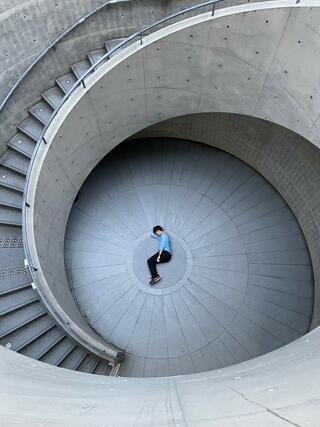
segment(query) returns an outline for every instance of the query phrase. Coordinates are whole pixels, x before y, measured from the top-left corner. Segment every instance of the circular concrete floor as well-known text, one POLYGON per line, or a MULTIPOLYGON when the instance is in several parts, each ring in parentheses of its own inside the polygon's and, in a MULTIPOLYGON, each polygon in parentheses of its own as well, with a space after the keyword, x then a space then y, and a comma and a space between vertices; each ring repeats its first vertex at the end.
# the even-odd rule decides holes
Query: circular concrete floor
POLYGON ((291 211, 281 197, 267 181, 246 164, 224 152, 192 142, 168 139, 154 139, 145 141, 131 141, 121 145, 104 159, 87 179, 71 212, 68 223, 65 244, 65 260, 70 286, 81 310, 95 330, 108 340, 127 351, 127 357, 118 374, 124 376, 166 376, 215 369, 241 362, 273 350, 303 335, 309 330, 313 303, 313 279, 308 250, 299 226, 291 211), (173 252, 171 262, 157 266, 163 279, 154 287, 148 286, 149 274, 146 259, 157 251, 157 241, 150 237, 152 228, 156 224, 163 225, 171 237, 173 252))

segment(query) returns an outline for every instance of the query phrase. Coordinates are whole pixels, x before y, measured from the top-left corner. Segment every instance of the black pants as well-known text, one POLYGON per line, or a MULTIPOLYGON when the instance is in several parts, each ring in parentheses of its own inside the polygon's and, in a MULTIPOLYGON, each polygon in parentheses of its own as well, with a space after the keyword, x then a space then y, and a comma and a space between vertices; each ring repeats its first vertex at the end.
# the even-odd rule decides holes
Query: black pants
MULTIPOLYGON (((152 256, 147 261, 152 278, 154 278, 158 276, 156 265, 157 265, 157 259, 159 255, 159 251, 152 256)), ((171 253, 165 250, 163 250, 160 257, 160 263, 164 263, 169 261, 171 258, 171 253)))

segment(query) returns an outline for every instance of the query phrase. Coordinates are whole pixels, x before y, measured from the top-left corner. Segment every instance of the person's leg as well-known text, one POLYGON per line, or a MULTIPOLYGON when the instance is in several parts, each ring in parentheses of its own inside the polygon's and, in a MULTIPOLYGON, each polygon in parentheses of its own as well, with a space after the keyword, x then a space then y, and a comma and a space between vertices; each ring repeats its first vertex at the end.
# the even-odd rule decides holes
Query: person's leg
POLYGON ((148 264, 149 269, 151 274, 151 277, 154 278, 158 276, 156 265, 157 264, 158 252, 157 253, 150 257, 147 262, 148 264))
POLYGON ((160 263, 164 263, 170 261, 171 257, 171 253, 167 251, 164 250, 161 254, 160 259, 160 263))

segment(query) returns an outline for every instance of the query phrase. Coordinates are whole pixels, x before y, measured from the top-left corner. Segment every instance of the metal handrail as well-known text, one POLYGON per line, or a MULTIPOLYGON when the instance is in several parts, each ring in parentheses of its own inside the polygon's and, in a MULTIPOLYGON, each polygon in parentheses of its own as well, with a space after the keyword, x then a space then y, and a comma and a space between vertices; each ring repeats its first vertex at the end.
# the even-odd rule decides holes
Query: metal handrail
MULTIPOLYGON (((224 0, 211 0, 190 7, 181 11, 172 14, 167 17, 160 20, 153 24, 148 26, 142 30, 135 33, 128 37, 104 55, 93 65, 76 81, 67 94, 63 97, 59 106, 54 111, 48 123, 44 127, 42 131, 32 156, 30 163, 29 172, 32 168, 33 162, 36 154, 42 141, 46 143, 44 136, 52 121, 58 113, 65 102, 80 85, 83 85, 84 89, 86 87, 85 82, 86 77, 94 71, 102 63, 109 59, 111 55, 118 51, 126 45, 136 39, 140 39, 140 44, 143 44, 143 37, 145 33, 175 18, 185 14, 211 5, 212 7, 212 17, 214 14, 216 4, 221 2, 224 0)), ((28 188, 29 176, 28 172, 26 180, 26 189, 28 188)))
MULTIPOLYGON (((88 75, 95 71, 98 65, 107 60, 110 59, 110 56, 132 41, 136 39, 140 40, 140 43, 143 44, 143 36, 149 31, 175 18, 185 14, 211 5, 212 7, 211 14, 214 15, 216 4, 221 2, 224 0, 211 0, 188 8, 168 16, 147 27, 142 30, 135 33, 127 38, 105 54, 93 65, 86 71, 84 75, 75 82, 71 89, 63 98, 58 108, 53 113, 50 120, 44 128, 33 152, 30 162, 26 179, 26 183, 23 198, 22 214, 23 224, 22 230, 25 252, 30 273, 34 282, 38 285, 38 280, 37 273, 39 266, 30 265, 32 258, 29 246, 29 241, 27 237, 27 228, 26 224, 27 216, 27 211, 31 206, 27 199, 29 189, 30 177, 34 162, 40 147, 42 146, 41 141, 46 145, 45 134, 54 118, 58 113, 65 102, 76 89, 81 85, 85 88, 85 80, 88 75)), ((36 286, 37 290, 41 293, 41 287, 36 286)))
POLYGON ((118 51, 126 45, 136 39, 140 39, 140 44, 143 44, 143 38, 144 34, 153 29, 175 18, 198 9, 206 7, 212 5, 212 16, 214 15, 215 9, 215 5, 223 1, 224 0, 212 0, 188 8, 181 11, 168 16, 168 17, 162 19, 153 24, 148 26, 142 30, 135 33, 125 39, 112 49, 105 54, 93 65, 77 80, 71 88, 69 92, 64 96, 60 104, 56 110, 54 110, 49 122, 45 126, 40 136, 39 141, 43 140, 45 134, 51 122, 57 114, 64 103, 70 96, 74 92, 76 88, 82 84, 84 88, 86 87, 85 82, 86 77, 94 71, 102 63, 109 59, 111 55, 118 51))
POLYGON ((19 78, 7 94, 3 101, 1 102, 0 107, 0 113, 2 112, 8 101, 17 88, 21 83, 27 75, 40 61, 49 51, 57 46, 59 42, 67 36, 67 35, 93 15, 95 14, 110 4, 114 4, 116 0, 107 0, 103 4, 91 11, 66 30, 56 39, 38 56, 35 59, 28 67, 19 78))
MULTIPOLYGON (((212 6, 211 12, 213 17, 216 4, 221 2, 224 0, 211 0, 190 7, 170 15, 143 29, 144 30, 139 31, 128 37, 104 55, 81 76, 74 84, 66 95, 62 99, 60 104, 53 113, 48 123, 44 127, 31 157, 28 172, 26 178, 26 182, 23 200, 23 217, 25 217, 25 207, 31 207, 26 198, 28 191, 31 170, 36 156, 42 141, 46 144, 45 135, 52 121, 58 113, 65 102, 81 84, 85 89, 85 78, 94 71, 97 67, 99 65, 106 60, 110 59, 111 54, 112 55, 130 42, 136 39, 140 39, 140 44, 143 44, 143 35, 149 31, 175 18, 185 14, 205 7, 212 6)), ((30 255, 28 245, 28 240, 24 239, 26 246, 27 255, 30 255)))

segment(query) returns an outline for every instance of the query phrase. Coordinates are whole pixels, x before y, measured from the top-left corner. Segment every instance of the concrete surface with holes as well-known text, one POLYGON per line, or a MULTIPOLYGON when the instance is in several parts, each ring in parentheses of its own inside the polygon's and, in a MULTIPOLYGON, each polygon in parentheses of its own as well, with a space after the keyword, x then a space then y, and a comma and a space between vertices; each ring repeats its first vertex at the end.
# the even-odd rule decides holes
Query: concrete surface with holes
MULTIPOLYGON (((140 80, 141 55, 134 63, 135 50, 125 53, 94 74, 85 91, 81 87, 63 108, 47 135, 48 146, 41 146, 33 173, 30 197, 31 205, 26 220, 27 227, 32 226, 34 207, 36 211, 36 231, 41 263, 33 251, 29 259, 49 275, 57 273, 56 296, 59 300, 67 289, 64 274, 64 234, 67 218, 75 196, 91 170, 110 150, 129 136, 160 120, 192 113, 225 111, 241 113, 243 115, 205 114, 188 116, 147 131, 156 132, 166 131, 168 136, 201 141, 235 154, 265 176, 285 198, 301 225, 309 247, 315 273, 316 301, 319 282, 319 162, 317 122, 318 96, 314 83, 317 78, 317 62, 319 9, 314 1, 299 3, 278 1, 279 9, 272 10, 273 5, 248 6, 219 14, 212 21, 213 28, 220 19, 221 28, 215 34, 216 46, 206 46, 209 59, 218 58, 206 69, 212 71, 203 89, 210 95, 206 106, 197 102, 203 91, 189 93, 186 72, 199 77, 195 64, 183 63, 180 69, 166 53, 172 45, 177 59, 178 45, 193 55, 199 40, 189 43, 196 33, 186 30, 188 25, 203 24, 203 16, 161 34, 167 36, 179 29, 176 46, 172 39, 150 51, 154 68, 144 69, 140 80), (262 55, 249 41, 257 42, 273 52, 262 65, 256 62, 262 55), (224 19, 232 19, 232 25, 236 23, 232 39, 222 32, 224 19), (266 118, 296 131, 299 135, 277 125, 250 117, 243 114, 266 118), (159 63, 165 78, 165 85, 154 82, 159 63), (262 78, 256 80, 241 69, 247 65, 262 78), (234 65, 219 75, 216 70, 230 61, 234 65), (258 83, 258 90, 250 93, 246 81, 258 83), (130 91, 133 76, 143 85, 130 91), (104 113, 107 99, 112 101, 112 111, 104 113), (237 57, 241 47, 246 47, 243 62, 237 57), (215 97, 216 86, 226 90, 215 97), (221 63, 219 52, 227 62, 221 63), (292 51, 294 59, 286 55, 292 51), (264 38, 255 37, 255 31, 264 38), (219 86, 212 84, 218 78, 219 86), (214 106, 210 99, 217 99, 214 106), (161 102, 161 90, 165 96, 161 102), (44 244, 49 238, 50 246, 44 244)), ((317 426, 319 407, 319 328, 298 340, 263 356, 215 371, 165 378, 106 378, 66 371, 1 348, 0 368, 1 372, 1 421, 6 425, 110 425, 152 425, 268 426, 317 426)), ((19 251, 19 234, 11 233, 10 249, 6 242, 2 250, 19 251)), ((318 324, 319 306, 315 303, 314 326, 318 324)))
MULTIPOLYGON (((113 0, 105 7, 100 9, 89 18, 82 22, 60 41, 36 64, 19 86, 10 99, 0 116, 0 155, 5 151, 6 147, 4 142, 13 136, 16 131, 16 126, 28 117, 28 111, 35 104, 53 97, 55 90, 54 81, 67 73, 73 81, 75 67, 78 72, 86 68, 87 55, 88 51, 102 52, 105 47, 105 42, 128 36, 161 19, 173 13, 199 3, 198 0, 113 0)), ((0 5, 0 37, 6 38, 6 44, 0 67, 0 103, 5 97, 11 85, 17 81, 33 60, 65 31, 103 3, 101 0, 60 0, 56 2, 49 0, 31 0, 27 2, 23 0, 17 0, 0 5), (17 28, 24 37, 17 37, 17 28)), ((223 0, 216 8, 226 7, 244 2, 242 0, 223 0)), ((210 7, 202 8, 202 12, 207 11, 210 7)), ((192 17, 192 12, 187 15, 192 17)))
MULTIPOLYGON (((278 8, 279 2, 262 3, 219 10, 214 17, 206 14, 180 22, 147 37, 143 46, 138 43, 121 52, 87 79, 87 88, 80 87, 57 114, 46 135, 48 143, 40 146, 30 178, 30 191, 27 196, 30 207, 26 211, 26 227, 30 248, 30 262, 38 268, 39 284, 52 293, 52 303, 71 319, 75 311, 70 309, 72 301, 67 291, 68 283, 65 273, 63 252, 65 227, 72 203, 82 183, 94 167, 111 149, 133 133, 159 120, 204 110, 237 110, 242 114, 247 113, 268 118, 296 131, 317 143, 316 124, 296 107, 298 81, 302 79, 303 72, 293 73, 297 63, 290 63, 290 78, 283 77, 278 87, 267 87, 277 81, 278 69, 276 64, 281 63, 290 43, 294 43, 293 49, 300 49, 295 37, 305 34, 305 23, 317 18, 320 9, 315 8, 311 10, 302 4, 291 8, 293 2, 285 1, 282 8, 278 8), (263 47, 264 51, 257 50, 253 36, 247 44, 248 32, 252 35, 262 28, 263 32, 257 40, 263 47), (221 57, 221 44, 229 33, 238 35, 230 38, 227 49, 221 57), (239 60, 236 51, 240 42, 247 50, 242 53, 247 61, 239 60), (270 95, 273 91, 282 97, 279 104, 270 95), (209 82, 214 78, 219 84, 219 90, 209 82), (230 85, 230 75, 238 75, 236 79, 230 85), (295 98, 284 95, 292 92, 296 93, 295 98), (221 64, 227 68, 220 73, 221 64), (266 91, 269 95, 263 97, 262 90, 266 91), (191 92, 190 85, 189 79, 193 81, 191 92), (55 254, 53 263, 50 254, 55 254)), ((276 188, 281 187, 299 219, 309 246, 315 277, 315 303, 317 307, 318 283, 319 248, 313 231, 319 229, 313 206, 317 201, 312 195, 306 204, 304 197, 309 173, 317 174, 317 166, 310 156, 310 149, 304 150, 304 145, 300 143, 301 138, 292 133, 288 133, 286 156, 280 158, 282 170, 286 173, 270 168, 268 178, 276 188), (287 185, 287 174, 296 174, 308 170, 302 181, 293 179, 295 186, 287 185), (299 156, 296 156, 296 145, 300 146, 299 156), (293 161, 298 163, 298 167, 292 170, 293 161)), ((248 138, 247 143, 239 145, 239 157, 251 155, 249 144, 253 147, 261 143, 269 147, 268 135, 258 135, 255 130, 246 134, 248 138)), ((248 164, 256 162, 258 172, 268 161, 269 152, 264 148, 249 159, 248 164)), ((314 45, 304 43, 302 51, 306 62, 314 59, 314 45)), ((315 80, 316 66, 304 75, 306 85, 315 80)), ((310 114, 315 115, 311 107, 318 99, 311 100, 303 90, 300 95, 310 106, 310 114)), ((79 326, 79 318, 78 313, 72 319, 79 326)), ((233 143, 237 145, 237 139, 233 137, 233 143)), ((234 129, 229 128, 231 137, 234 129)), ((314 156, 319 156, 316 149, 314 156)))
POLYGON ((79 199, 72 209, 67 226, 65 249, 69 282, 83 314, 97 332, 127 352, 125 362, 120 366, 119 375, 134 376, 165 376, 215 369, 243 361, 275 349, 308 332, 313 308, 313 279, 308 250, 299 226, 290 209, 272 186, 260 175, 244 163, 224 152, 199 144, 181 140, 152 140, 126 142, 107 156, 92 173, 81 189, 79 199), (149 237, 154 224, 162 224, 172 238, 173 257, 170 262, 157 266, 163 280, 151 287, 148 283, 150 276, 146 260, 158 250, 158 242, 149 237))

